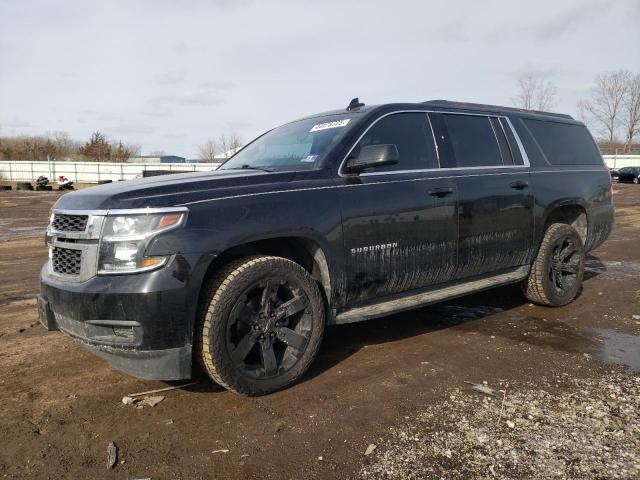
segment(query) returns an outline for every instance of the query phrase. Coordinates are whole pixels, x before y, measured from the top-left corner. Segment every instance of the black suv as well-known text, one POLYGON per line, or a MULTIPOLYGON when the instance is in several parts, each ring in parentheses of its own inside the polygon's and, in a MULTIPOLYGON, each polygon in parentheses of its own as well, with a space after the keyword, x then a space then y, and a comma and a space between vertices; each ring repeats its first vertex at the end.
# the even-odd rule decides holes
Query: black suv
POLYGON ((118 368, 140 378, 172 380, 191 377, 194 362, 199 362, 214 380, 230 390, 256 396, 289 386, 301 377, 318 352, 325 326, 367 320, 502 285, 520 283, 528 300, 542 305, 561 306, 573 300, 581 288, 586 253, 608 238, 614 217, 610 175, 587 128, 569 116, 447 101, 366 106, 356 100, 347 109, 314 115, 277 127, 248 144, 216 171, 172 175, 105 185, 63 195, 54 207, 46 238, 51 258, 42 269, 39 308, 43 324, 73 337, 118 368))
POLYGON ((625 167, 618 170, 618 183, 629 183, 640 184, 640 167, 625 167))

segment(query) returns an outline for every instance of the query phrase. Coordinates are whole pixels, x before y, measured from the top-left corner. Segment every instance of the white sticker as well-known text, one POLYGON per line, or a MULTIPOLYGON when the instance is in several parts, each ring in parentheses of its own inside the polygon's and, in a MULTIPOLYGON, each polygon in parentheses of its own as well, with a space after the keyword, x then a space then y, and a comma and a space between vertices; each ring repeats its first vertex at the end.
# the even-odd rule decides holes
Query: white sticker
POLYGON ((313 162, 317 159, 318 155, 309 155, 305 157, 304 157, 299 161, 303 162, 313 162))
POLYGON ((345 126, 349 123, 350 119, 345 119, 343 120, 339 120, 315 125, 311 128, 309 132, 314 132, 334 128, 340 128, 345 126))

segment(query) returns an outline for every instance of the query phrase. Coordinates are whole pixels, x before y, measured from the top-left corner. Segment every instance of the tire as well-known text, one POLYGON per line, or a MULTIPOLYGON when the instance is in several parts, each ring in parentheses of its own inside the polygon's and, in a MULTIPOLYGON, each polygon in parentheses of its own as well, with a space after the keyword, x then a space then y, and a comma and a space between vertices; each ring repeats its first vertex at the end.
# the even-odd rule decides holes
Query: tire
POLYGON ((638 183, 639 185, 639 179, 638 177, 634 177, 633 179, 633 183, 637 185, 638 183))
POLYGON ((585 251, 583 243, 577 231, 569 225, 556 223, 548 227, 541 243, 537 256, 532 265, 530 275, 524 282, 523 289, 528 300, 539 305, 550 306, 562 306, 571 302, 580 291, 584 274, 585 260, 585 251))
POLYGON ((323 337, 325 322, 325 304, 318 285, 304 268, 290 260, 273 256, 253 256, 231 262, 205 284, 199 311, 195 343, 199 360, 210 377, 217 383, 231 391, 250 396, 260 396, 286 388, 300 379, 316 356, 323 337))
POLYGON ((33 185, 29 182, 17 182, 16 186, 16 190, 23 190, 32 191, 34 190, 33 185))

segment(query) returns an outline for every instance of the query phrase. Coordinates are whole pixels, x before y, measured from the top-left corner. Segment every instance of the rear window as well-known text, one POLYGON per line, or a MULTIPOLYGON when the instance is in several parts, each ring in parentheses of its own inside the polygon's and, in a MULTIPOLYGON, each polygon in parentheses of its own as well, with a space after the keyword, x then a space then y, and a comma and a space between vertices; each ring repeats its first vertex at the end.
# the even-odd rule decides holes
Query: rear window
POLYGON ((445 168, 462 167, 477 167, 500 166, 504 164, 494 132, 488 117, 477 115, 453 114, 430 114, 434 131, 440 152, 441 167, 445 168))
POLYGON ((524 122, 540 146, 549 162, 554 165, 603 165, 603 160, 591 136, 584 126, 529 119, 525 119, 524 122))

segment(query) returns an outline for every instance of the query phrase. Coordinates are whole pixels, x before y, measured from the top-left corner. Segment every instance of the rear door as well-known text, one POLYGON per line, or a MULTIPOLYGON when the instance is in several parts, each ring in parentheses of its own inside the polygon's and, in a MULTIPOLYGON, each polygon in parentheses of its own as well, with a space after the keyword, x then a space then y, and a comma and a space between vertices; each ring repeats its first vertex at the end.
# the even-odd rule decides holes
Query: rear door
POLYGON ((455 271, 457 250, 457 195, 455 179, 441 178, 432 134, 426 112, 398 112, 381 117, 366 131, 348 156, 357 155, 360 148, 367 145, 395 144, 399 152, 399 164, 370 170, 357 175, 347 175, 343 170, 337 180, 341 197, 345 256, 347 270, 344 303, 348 305, 449 280, 455 271))
POLYGON ((454 278, 463 278, 486 274, 522 265, 528 262, 533 240, 533 197, 530 185, 528 163, 523 157, 507 119, 482 115, 450 113, 429 113, 439 151, 441 168, 455 176, 458 194, 459 226, 458 261, 454 278))

